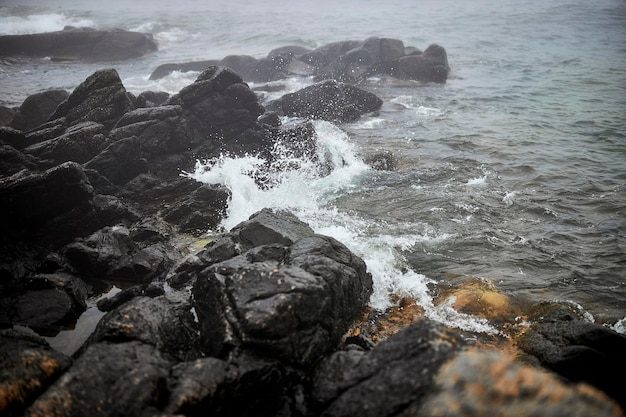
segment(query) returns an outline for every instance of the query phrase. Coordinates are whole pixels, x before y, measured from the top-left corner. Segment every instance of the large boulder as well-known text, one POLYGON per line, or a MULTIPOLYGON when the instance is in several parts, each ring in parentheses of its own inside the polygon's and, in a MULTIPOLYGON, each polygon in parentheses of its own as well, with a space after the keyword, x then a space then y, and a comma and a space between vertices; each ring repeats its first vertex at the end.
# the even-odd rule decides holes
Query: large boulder
POLYGON ((340 83, 334 80, 328 80, 307 87, 296 92, 287 94, 267 104, 266 109, 270 111, 274 111, 283 116, 287 116, 326 120, 336 122, 347 122, 356 120, 364 114, 379 110, 383 101, 374 94, 349 84, 340 83))
POLYGON ((96 30, 88 28, 73 28, 69 27, 61 31, 32 34, 0 36, 0 56, 22 56, 49 57, 60 60, 112 61, 136 58, 157 50, 157 43, 150 34, 120 30, 96 30))
POLYGON ((113 69, 104 69, 95 72, 76 88, 65 101, 60 104, 50 118, 52 120, 63 117, 68 125, 73 125, 81 122, 90 121, 100 123, 108 129, 112 128, 124 114, 133 108, 132 102, 126 91, 117 71, 113 69))
POLYGON ((363 261, 331 237, 316 235, 293 215, 280 213, 272 220, 273 212, 265 211, 259 214, 263 218, 257 223, 254 216, 234 231, 235 241, 244 236, 245 247, 252 248, 235 257, 212 265, 198 272, 193 290, 194 305, 200 322, 202 347, 207 355, 222 356, 237 348, 258 351, 298 366, 310 366, 337 345, 345 332, 366 306, 372 290, 372 281, 363 261))
POLYGON ((445 83, 450 70, 445 49, 439 45, 433 44, 428 47, 422 54, 417 54, 400 57, 390 69, 390 73, 397 78, 407 79, 425 82, 445 83))

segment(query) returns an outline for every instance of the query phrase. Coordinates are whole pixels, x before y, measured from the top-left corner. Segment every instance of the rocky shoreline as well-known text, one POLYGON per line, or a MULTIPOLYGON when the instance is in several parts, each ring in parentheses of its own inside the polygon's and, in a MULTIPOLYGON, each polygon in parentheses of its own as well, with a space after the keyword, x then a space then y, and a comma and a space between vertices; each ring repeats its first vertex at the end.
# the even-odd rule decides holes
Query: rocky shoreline
MULTIPOLYGON (((319 83, 264 105, 245 82, 269 61, 255 61, 244 77, 230 67, 210 64, 194 82, 173 96, 159 92, 128 93, 114 68, 99 70, 70 93, 55 89, 31 96, 18 109, 4 109, 11 117, 0 130, 0 252, 0 415, 126 415, 409 416, 459 416, 482 415, 529 416, 621 416, 626 403, 621 373, 626 370, 626 336, 589 321, 568 303, 537 304, 523 314, 528 323, 517 335, 504 330, 520 316, 503 295, 483 281, 471 282, 439 296, 458 309, 504 321, 497 342, 446 327, 424 317, 415 303, 403 298, 388 312, 373 312, 367 307, 373 283, 364 261, 331 236, 318 235, 292 213, 262 210, 250 219, 191 250, 191 240, 201 241, 206 230, 218 228, 231 196, 225 186, 210 186, 180 175, 181 171, 191 171, 197 158, 212 158, 224 153, 262 155, 272 170, 273 149, 278 144, 313 159, 316 133, 308 119, 324 119, 340 124, 379 109, 383 101, 358 85, 360 76, 391 69, 387 63, 405 58, 420 68, 429 63, 440 77, 421 81, 440 82, 444 65, 415 50, 408 56, 401 41, 376 38, 352 43, 342 42, 312 52, 285 48, 279 60, 282 76, 315 69, 319 83), (106 313, 73 352, 56 351, 42 338, 72 328, 89 307, 106 313), (123 290, 88 307, 88 302, 116 285, 123 290), (282 126, 281 115, 299 116, 302 122, 282 126), (337 57, 320 59, 321 52, 335 51, 337 57), (513 349, 501 348, 510 341, 513 349)), ((385 155, 372 159, 372 165, 391 168, 385 155)), ((445 50, 439 46, 428 49, 445 58, 445 50)))

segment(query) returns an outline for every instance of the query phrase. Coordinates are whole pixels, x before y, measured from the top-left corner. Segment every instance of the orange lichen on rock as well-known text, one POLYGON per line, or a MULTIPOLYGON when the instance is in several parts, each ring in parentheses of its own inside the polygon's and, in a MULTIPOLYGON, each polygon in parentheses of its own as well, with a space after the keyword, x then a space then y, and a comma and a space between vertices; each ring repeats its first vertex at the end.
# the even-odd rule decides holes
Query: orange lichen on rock
POLYGON ((471 278, 464 281, 458 285, 443 291, 435 300, 435 304, 449 303, 454 309, 460 312, 473 315, 487 319, 493 322, 512 321, 522 313, 511 302, 510 298, 498 290, 493 283, 487 280, 478 278, 471 278))
POLYGON ((554 375, 541 370, 520 364, 511 356, 501 352, 470 349, 459 354, 443 366, 435 379, 439 389, 438 394, 429 399, 422 411, 425 415, 436 416, 465 416, 488 415, 510 416, 551 415, 567 415, 622 416, 622 410, 603 393, 585 384, 567 384, 554 375), (571 409, 571 414, 563 413, 571 409))
POLYGON ((424 317, 424 309, 420 306, 412 299, 408 297, 399 297, 395 300, 397 304, 391 307, 382 313, 376 311, 371 308, 365 311, 362 317, 348 333, 348 336, 357 336, 361 335, 368 338, 375 344, 379 343, 419 320, 424 317))

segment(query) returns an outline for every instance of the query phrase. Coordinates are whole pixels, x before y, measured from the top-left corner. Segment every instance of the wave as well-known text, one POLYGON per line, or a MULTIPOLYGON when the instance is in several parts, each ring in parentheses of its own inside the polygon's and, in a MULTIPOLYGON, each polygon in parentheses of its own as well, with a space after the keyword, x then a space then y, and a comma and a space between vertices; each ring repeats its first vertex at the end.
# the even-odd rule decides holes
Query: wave
POLYGON ((48 14, 32 14, 22 16, 14 14, 0 16, 0 35, 11 35, 28 34, 48 32, 63 30, 65 26, 86 27, 95 27, 94 21, 84 17, 72 16, 60 13, 50 13, 48 14))

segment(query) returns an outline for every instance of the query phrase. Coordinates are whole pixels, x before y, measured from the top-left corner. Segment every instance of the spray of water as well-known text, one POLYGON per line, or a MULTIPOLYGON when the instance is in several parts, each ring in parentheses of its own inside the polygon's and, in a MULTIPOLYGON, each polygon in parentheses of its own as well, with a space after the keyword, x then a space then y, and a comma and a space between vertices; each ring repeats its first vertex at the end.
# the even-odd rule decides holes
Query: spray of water
POLYGON ((197 162, 194 172, 184 174, 207 184, 221 184, 231 189, 231 200, 221 227, 228 231, 263 208, 288 209, 311 226, 316 233, 332 236, 348 246, 351 250, 363 258, 374 281, 374 291, 369 303, 373 308, 383 310, 391 306, 391 294, 413 297, 426 311, 426 315, 454 327, 488 333, 497 332, 487 321, 458 312, 446 305, 435 306, 428 287, 432 282, 429 278, 408 268, 400 251, 433 236, 391 233, 388 227, 380 222, 364 219, 351 212, 340 211, 332 204, 337 198, 352 192, 358 192, 375 173, 358 157, 355 147, 345 132, 329 122, 318 121, 314 123, 317 136, 316 157, 308 159, 294 156, 289 150, 278 145, 273 153, 279 156, 275 162, 281 169, 267 169, 267 161, 257 156, 234 157, 223 156, 214 160, 197 162), (265 186, 259 185, 258 176, 263 176, 265 186))

